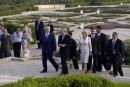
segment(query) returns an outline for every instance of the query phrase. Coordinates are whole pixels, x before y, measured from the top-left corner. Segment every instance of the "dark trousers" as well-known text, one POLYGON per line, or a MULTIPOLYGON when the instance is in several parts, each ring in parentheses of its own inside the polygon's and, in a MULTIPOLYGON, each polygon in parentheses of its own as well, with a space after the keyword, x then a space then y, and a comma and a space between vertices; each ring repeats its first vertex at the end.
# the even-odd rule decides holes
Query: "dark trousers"
POLYGON ((97 64, 97 70, 102 70, 102 65, 103 59, 102 61, 104 54, 103 56, 103 52, 101 55, 97 56, 97 62, 98 66, 97 64))
POLYGON ((36 45, 38 45, 38 48, 42 48, 42 43, 40 42, 36 45))
POLYGON ((113 73, 114 75, 118 75, 118 71, 120 75, 123 76, 123 70, 122 72, 121 62, 120 62, 116 59, 116 55, 114 53, 112 56, 113 69, 113 73))
POLYGON ((49 54, 48 54, 45 52, 44 51, 42 58, 43 67, 46 72, 47 70, 47 57, 49 60, 55 68, 55 69, 58 68, 58 65, 53 58, 53 56, 49 54))
POLYGON ((21 42, 14 42, 13 46, 14 52, 14 56, 16 57, 20 57, 21 49, 21 42))
POLYGON ((108 55, 104 55, 103 61, 103 65, 106 70, 111 70, 111 60, 109 59, 108 61, 107 56, 108 55))
POLYGON ((74 60, 73 56, 70 55, 69 57, 71 58, 75 69, 79 69, 78 63, 76 59, 76 57, 74 60))
POLYGON ((90 70, 92 66, 92 71, 95 72, 96 72, 97 64, 97 56, 93 54, 93 56, 90 56, 89 57, 89 61, 87 65, 87 69, 90 70), (93 57, 93 68, 92 65, 92 57, 93 57))
MULTIPOLYGON (((35 32, 36 38, 36 40, 40 41, 41 34, 40 34, 36 31, 35 30, 36 34, 35 32)), ((38 48, 42 48, 42 43, 40 42, 36 45, 38 45, 38 48)))
POLYGON ((92 56, 89 56, 89 59, 87 60, 89 60, 87 64, 87 71, 89 71, 91 69, 92 65, 92 56))
POLYGON ((5 58, 10 56, 10 51, 8 50, 1 50, 0 54, 0 58, 5 58))
POLYGON ((68 74, 68 69, 67 65, 66 60, 68 56, 66 55, 60 55, 61 57, 62 70, 61 74, 68 74))

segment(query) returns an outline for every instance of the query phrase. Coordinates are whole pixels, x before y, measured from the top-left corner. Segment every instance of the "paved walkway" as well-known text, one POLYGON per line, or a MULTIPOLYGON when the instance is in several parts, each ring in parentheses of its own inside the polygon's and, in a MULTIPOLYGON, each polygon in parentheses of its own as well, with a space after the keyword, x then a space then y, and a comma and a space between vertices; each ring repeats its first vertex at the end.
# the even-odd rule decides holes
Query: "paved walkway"
MULTIPOLYGON (((16 80, 21 79, 27 76, 32 76, 37 77, 46 76, 59 75, 61 71, 60 69, 57 73, 56 73, 54 69, 50 63, 49 61, 48 64, 48 73, 44 74, 39 73, 42 69, 42 64, 41 60, 37 60, 33 61, 23 62, 12 61, 7 63, 1 64, 0 65, 0 84, 3 83, 9 82, 12 81, 18 81, 16 80)), ((107 30, 103 30, 103 33, 111 35, 113 34, 111 33, 115 31, 119 33, 119 38, 123 40, 129 39, 130 37, 130 29, 124 29, 118 28, 120 29, 107 30)), ((124 74, 126 76, 122 77, 118 76, 117 78, 113 78, 112 76, 107 76, 103 73, 97 73, 98 75, 103 76, 112 80, 113 81, 119 81, 130 82, 130 73, 129 75, 130 69, 128 68, 123 68, 124 74)), ((30 55, 31 57, 36 55, 40 55, 41 53, 41 49, 36 49, 37 47, 37 45, 32 45, 32 47, 31 45, 29 49, 30 51, 30 55)), ((31 11, 31 14, 35 14, 50 13, 58 13, 58 14, 62 12, 55 12, 55 9, 43 9, 39 11, 31 11)), ((74 25, 76 26, 69 28, 72 30, 74 30, 73 37, 73 38, 77 38, 77 37, 81 36, 81 33, 83 29, 78 29, 79 25, 74 25)), ((5 16, 7 17, 24 16, 28 15, 26 14, 28 13, 24 12, 22 14, 10 16, 5 16)), ((125 18, 130 16, 126 16, 126 17, 122 17, 120 18, 107 20, 110 21, 117 22, 117 20, 118 19, 125 19, 125 18)), ((69 70, 70 73, 80 73, 83 71, 79 70, 69 70)), ((86 16, 88 15, 93 13, 86 13, 82 16, 86 16)), ((64 24, 71 24, 69 25, 73 24, 72 25, 75 23, 67 23, 67 22, 64 24)), ((56 39, 58 39, 58 35, 56 35, 56 39)), ((118 21, 121 23, 126 23, 124 22, 118 21)), ((85 25, 91 24, 92 23, 89 23, 85 25)), ((77 18, 75 17, 70 17, 73 18, 77 18)), ((0 17, 0 19, 2 18, 4 17, 0 17)), ((93 74, 90 72, 89 72, 89 73, 93 74)), ((49 17, 48 20, 50 19, 49 17)), ((81 69, 81 64, 80 67, 81 69)), ((78 15, 77 17, 79 17, 78 15)), ((90 31, 89 29, 88 31, 90 31)), ((12 54, 13 56, 13 53, 12 54)))
MULTIPOLYGON (((12 81, 10 82, 16 81, 23 78, 27 76, 42 77, 46 77, 50 76, 59 75, 61 73, 61 69, 60 68, 58 72, 55 72, 54 66, 53 68, 50 62, 48 62, 48 73, 41 73, 39 72, 43 69, 42 66, 42 61, 40 60, 33 60, 31 61, 25 62, 21 62, 13 61, 6 63, 0 65, 0 84, 6 83, 12 81)), ((115 78, 112 76, 103 74, 105 73, 105 71, 100 73, 99 72, 96 74, 112 80, 113 81, 117 81, 130 82, 130 73, 129 75, 130 69, 128 68, 123 68, 124 74, 126 76, 122 77, 119 76, 115 78)), ((82 73, 82 70, 78 70, 70 69, 69 68, 69 73, 73 73, 77 74, 78 73, 82 73)), ((87 72, 90 74, 93 74, 92 71, 87 72)), ((79 64, 80 68, 81 69, 81 65, 80 66, 79 64)))

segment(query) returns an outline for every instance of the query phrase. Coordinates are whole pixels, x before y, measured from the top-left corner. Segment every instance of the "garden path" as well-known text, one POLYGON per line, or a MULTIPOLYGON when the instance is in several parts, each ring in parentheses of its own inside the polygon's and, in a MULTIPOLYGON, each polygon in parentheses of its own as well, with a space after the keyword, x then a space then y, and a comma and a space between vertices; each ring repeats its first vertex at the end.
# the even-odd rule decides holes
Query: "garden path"
MULTIPOLYGON (((40 77, 44 76, 48 76, 59 75, 61 71, 61 69, 56 73, 54 69, 50 63, 49 61, 48 64, 48 73, 44 74, 39 73, 42 69, 42 64, 41 60, 37 60, 33 61, 23 62, 12 61, 7 63, 1 64, 0 65, 0 84, 5 83, 12 81, 16 81, 23 78, 23 77, 28 76, 40 77)), ((108 78, 112 80, 113 81, 119 81, 130 82, 130 73, 129 75, 130 69, 128 68, 123 68, 124 74, 126 76, 122 77, 118 76, 117 78, 113 78, 113 77, 108 75, 106 76, 105 77, 104 73, 98 73, 98 75, 103 76, 106 78, 108 78)), ((104 33, 111 35, 113 31, 115 31, 119 33, 119 38, 123 40, 129 39, 130 37, 130 29, 115 29, 111 30, 103 30, 104 33)), ((31 46, 30 45, 29 51, 30 49, 30 55, 32 56, 36 55, 40 55, 41 53, 41 49, 35 49, 38 47, 35 45, 31 46)), ((74 30, 73 37, 73 38, 77 38, 77 37, 81 36, 81 33, 83 29, 78 29, 79 25, 74 25, 76 26, 69 28, 72 30, 74 30)), ((52 12, 57 13, 59 12, 55 12, 55 9, 47 10, 44 9, 44 10, 32 12, 30 12, 34 14, 49 13, 47 12, 54 13, 52 12)), ((69 70, 70 73, 81 73, 81 70, 69 70)), ((117 19, 110 19, 107 21, 111 21, 116 22, 117 19)), ((27 15, 26 12, 22 12, 24 13, 20 15, 16 15, 16 16, 27 15)), ((84 16, 88 15, 92 13, 85 13, 84 15, 86 15, 84 16)), ((70 23, 64 22, 66 24, 72 24, 74 23, 70 23)), ((8 17, 14 17, 14 15, 12 16, 5 16, 8 17)), ((56 35, 56 39, 58 39, 58 35, 56 35)), ((89 23, 85 25, 91 24, 92 23, 89 23)), ((123 18, 127 18, 125 17, 120 17, 123 18)), ((77 17, 73 17, 71 18, 75 18, 77 17)), ((4 18, 2 17, 0 17, 0 18, 4 18)), ((124 23, 124 22, 125 21, 121 22, 124 23)), ((129 17, 130 17, 130 16, 126 16, 129 17)), ((81 69, 81 64, 80 67, 81 69)), ((49 17, 48 19, 50 19, 49 17)), ((90 71, 89 73, 91 73, 90 71)))

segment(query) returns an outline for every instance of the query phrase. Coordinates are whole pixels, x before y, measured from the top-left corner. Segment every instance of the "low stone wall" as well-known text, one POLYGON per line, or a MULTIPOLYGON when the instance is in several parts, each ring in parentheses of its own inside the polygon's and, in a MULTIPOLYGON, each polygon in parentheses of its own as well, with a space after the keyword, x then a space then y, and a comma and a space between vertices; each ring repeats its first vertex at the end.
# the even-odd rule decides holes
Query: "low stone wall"
POLYGON ((59 5, 34 5, 40 8, 38 9, 47 8, 62 8, 60 7, 65 8, 65 4, 61 4, 59 5))

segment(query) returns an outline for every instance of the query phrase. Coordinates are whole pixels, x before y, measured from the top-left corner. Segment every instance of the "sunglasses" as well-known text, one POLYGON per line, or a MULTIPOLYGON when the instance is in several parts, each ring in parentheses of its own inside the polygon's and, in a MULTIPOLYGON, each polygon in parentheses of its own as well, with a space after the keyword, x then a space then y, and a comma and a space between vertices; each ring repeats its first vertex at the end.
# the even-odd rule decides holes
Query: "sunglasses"
POLYGON ((111 36, 115 36, 117 35, 113 35, 111 36))

